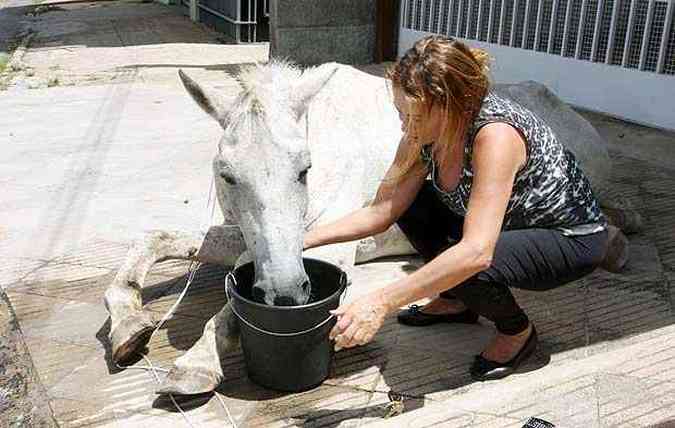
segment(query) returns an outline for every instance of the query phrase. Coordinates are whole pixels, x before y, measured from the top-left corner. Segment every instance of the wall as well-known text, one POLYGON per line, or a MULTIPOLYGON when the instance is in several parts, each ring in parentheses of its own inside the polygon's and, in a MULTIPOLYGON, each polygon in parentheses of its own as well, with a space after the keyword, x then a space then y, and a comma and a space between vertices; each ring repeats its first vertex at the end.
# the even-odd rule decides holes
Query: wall
POLYGON ((375 54, 376 28, 376 0, 270 0, 270 43, 270 56, 287 58, 304 65, 311 65, 334 61, 349 64, 360 64, 373 62, 375 54))

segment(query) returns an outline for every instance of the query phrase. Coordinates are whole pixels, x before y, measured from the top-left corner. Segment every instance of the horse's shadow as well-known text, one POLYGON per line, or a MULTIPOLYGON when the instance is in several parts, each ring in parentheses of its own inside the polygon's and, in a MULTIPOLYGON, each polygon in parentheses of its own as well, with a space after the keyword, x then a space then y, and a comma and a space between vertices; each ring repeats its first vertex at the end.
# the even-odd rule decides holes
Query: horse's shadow
MULTIPOLYGON (((259 402, 254 418, 271 413, 302 426, 338 426, 342 421, 367 417, 385 417, 393 412, 407 412, 424 406, 425 397, 465 387, 473 382, 468 374, 472 358, 467 349, 479 353, 494 330, 486 324, 470 326, 454 326, 440 325, 422 329, 400 326, 390 317, 372 343, 363 347, 342 350, 334 355, 330 376, 321 388, 301 394, 292 394, 274 391, 258 386, 248 379, 243 355, 240 351, 224 357, 222 364, 226 379, 216 390, 228 398, 259 402), (390 391, 403 399, 403 407, 395 410, 387 395, 390 391), (339 396, 345 394, 357 397, 357 403, 344 408, 339 396), (312 394, 327 404, 318 408, 312 394), (370 394, 369 400, 360 400, 370 394), (331 408, 337 403, 339 408, 331 408)), ((200 338, 205 323, 222 308, 225 298, 223 283, 227 269, 214 265, 201 265, 189 289, 174 315, 163 327, 163 336, 174 349, 186 351, 200 338)), ((150 284, 143 288, 144 303, 152 308, 153 300, 173 300, 182 290, 186 281, 185 276, 150 284)), ((108 320, 96 334, 106 351, 105 356, 110 373, 119 373, 122 369, 112 362, 110 348, 107 338, 110 324, 108 320)), ((183 410, 189 410, 207 404, 212 398, 212 393, 195 396, 174 397, 183 410)), ((540 352, 530 363, 521 368, 520 372, 534 370, 547 364, 550 358, 546 352, 540 352)), ((178 411, 168 396, 157 396, 152 406, 171 412, 178 411)), ((401 267, 404 272, 415 271, 421 264, 418 260, 412 259, 401 267)), ((136 360, 126 363, 131 365, 143 357, 138 356, 136 360)))

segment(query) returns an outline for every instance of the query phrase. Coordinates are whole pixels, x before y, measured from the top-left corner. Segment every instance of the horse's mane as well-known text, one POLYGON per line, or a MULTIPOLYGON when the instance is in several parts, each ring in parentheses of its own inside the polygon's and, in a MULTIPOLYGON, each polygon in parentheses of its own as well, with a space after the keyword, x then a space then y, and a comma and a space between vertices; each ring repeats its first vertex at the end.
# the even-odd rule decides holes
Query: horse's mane
POLYGON ((235 77, 242 90, 239 95, 230 113, 231 122, 236 123, 242 116, 253 113, 261 116, 273 103, 277 109, 286 105, 290 108, 293 84, 298 81, 302 73, 301 69, 292 63, 282 60, 274 60, 264 63, 260 63, 242 68, 235 77))

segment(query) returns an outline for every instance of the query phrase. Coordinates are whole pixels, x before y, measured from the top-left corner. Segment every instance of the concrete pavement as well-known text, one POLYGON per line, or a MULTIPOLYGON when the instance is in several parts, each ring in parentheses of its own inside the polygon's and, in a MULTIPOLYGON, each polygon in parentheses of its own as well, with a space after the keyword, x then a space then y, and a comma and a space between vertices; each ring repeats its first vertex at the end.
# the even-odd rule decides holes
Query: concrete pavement
MULTIPOLYGON (((101 296, 123 258, 129 241, 146 230, 156 228, 195 230, 209 221, 206 211, 211 159, 220 130, 184 93, 175 74, 179 65, 230 95, 237 86, 226 72, 238 63, 256 61, 266 56, 265 46, 243 47, 219 43, 218 35, 184 20, 178 11, 153 4, 108 2, 72 5, 40 15, 35 42, 24 58, 33 75, 16 74, 12 91, 0 92, 0 118, 2 210, 4 221, 0 228, 0 283, 6 288, 57 421, 64 427, 189 426, 170 402, 153 395, 154 379, 145 370, 121 370, 110 363, 106 334, 109 327, 101 296), (57 74, 59 85, 31 90, 26 80, 49 77, 57 74)), ((400 326, 391 318, 371 345, 337 353, 332 375, 320 388, 300 394, 279 394, 256 386, 247 379, 241 354, 230 355, 224 363, 227 379, 218 390, 239 427, 335 427, 376 426, 519 427, 532 415, 565 427, 675 427, 674 322, 672 285, 675 280, 675 197, 675 163, 670 157, 675 135, 585 113, 609 142, 615 166, 612 182, 645 215, 646 231, 631 237, 632 260, 623 274, 598 273, 548 293, 517 292, 517 297, 537 326, 542 340, 538 355, 519 374, 499 382, 473 383, 467 373, 473 355, 480 351, 494 332, 489 322, 468 326, 435 326, 421 330, 400 326), (389 391, 403 395, 404 415, 390 418, 389 391)), ((150 342, 148 355, 155 365, 166 366, 196 341, 205 322, 223 303, 222 268, 203 265, 178 312, 150 342)), ((184 284, 187 264, 169 261, 154 268, 144 289, 144 302, 160 316, 172 305, 184 284)), ((420 264, 414 257, 364 264, 354 271, 351 298, 415 270, 420 264)), ((180 399, 191 421, 201 427, 227 426, 228 417, 215 396, 180 399)))

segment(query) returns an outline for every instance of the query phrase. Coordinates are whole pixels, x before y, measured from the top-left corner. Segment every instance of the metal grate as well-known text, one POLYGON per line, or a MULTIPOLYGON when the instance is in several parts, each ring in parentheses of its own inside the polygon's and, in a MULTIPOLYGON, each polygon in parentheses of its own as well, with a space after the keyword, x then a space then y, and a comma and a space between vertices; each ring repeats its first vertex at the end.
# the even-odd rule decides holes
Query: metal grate
POLYGON ((606 62, 607 56, 607 51, 609 43, 613 9, 614 5, 614 0, 606 0, 600 3, 602 11, 601 11, 597 46, 594 61, 599 62, 606 62))
POLYGON ((554 24, 553 29, 553 40, 551 48, 550 46, 550 51, 552 54, 561 55, 564 38, 564 33, 566 18, 567 16, 568 0, 559 0, 558 5, 556 12, 554 24))
POLYGON ((667 3, 661 2, 655 2, 654 7, 651 29, 648 36, 647 45, 647 51, 645 52, 644 71, 657 71, 661 43, 663 36, 666 21, 667 9, 667 3))
POLYGON ((583 14, 583 24, 581 28, 581 41, 579 59, 586 60, 590 60, 592 55, 594 37, 596 25, 596 19, 598 15, 598 0, 587 0, 585 11, 583 14))
POLYGON ((569 20, 566 33, 566 43, 565 43, 563 55, 567 57, 576 57, 576 49, 578 38, 578 31, 581 18, 582 0, 571 0, 569 16, 569 20))
POLYGON ((470 0, 470 17, 469 21, 467 38, 473 39, 477 39, 478 25, 478 17, 480 9, 480 0, 470 0))
POLYGON ((537 50, 541 52, 547 52, 548 50, 549 39, 553 8, 553 0, 543 0, 543 8, 540 21, 538 27, 538 37, 537 50))
MULTIPOLYGON (((269 2, 262 0, 197 0, 197 7, 199 11, 199 21, 209 27, 221 32, 238 43, 255 43, 269 40, 269 2)), ((181 0, 181 4, 189 7, 189 1, 186 3, 181 0)))
POLYGON ((496 44, 499 40, 499 32, 501 20, 502 8, 502 0, 493 0, 492 3, 490 25, 489 31, 490 35, 490 42, 496 44))
POLYGON ((664 66, 663 73, 675 75, 675 32, 673 22, 675 19, 671 13, 670 18, 671 22, 668 40, 665 51, 664 58, 664 66))
POLYGON ((457 27, 459 20, 459 0, 452 0, 452 6, 450 9, 452 12, 449 17, 448 24, 449 27, 448 32, 448 36, 457 36, 457 27))
POLYGON ((503 26, 500 44, 508 46, 510 45, 510 40, 512 31, 515 2, 515 0, 504 0, 504 7, 503 26))
POLYGON ((649 3, 647 0, 636 0, 636 5, 633 14, 633 22, 628 45, 628 54, 625 60, 625 66, 629 68, 639 68, 644 33, 646 26, 649 3))
POLYGON ((515 27, 514 31, 513 44, 514 47, 523 47, 523 43, 524 27, 526 12, 527 0, 516 0, 515 27))
POLYGON ((534 48, 536 36, 538 11, 540 5, 538 1, 531 0, 530 2, 529 9, 526 20, 526 26, 524 48, 532 50, 534 48))
POLYGON ((621 65, 622 63, 625 45, 625 40, 627 35, 631 4, 631 0, 618 0, 618 12, 615 24, 616 26, 613 41, 613 48, 611 53, 610 64, 621 65))
POLYGON ((663 74, 675 74, 675 26, 673 22, 675 11, 675 0, 403 0, 401 24, 404 28, 420 31, 443 34, 542 52, 587 61, 592 61, 663 74))
POLYGON ((490 6, 490 0, 480 0, 479 13, 477 24, 478 26, 478 40, 483 41, 487 41, 488 37, 489 22, 490 6))
POLYGON ((469 0, 464 0, 461 2, 460 13, 460 18, 458 32, 458 37, 465 37, 468 26, 469 0))
POLYGON ((440 18, 440 27, 438 33, 441 34, 448 34, 449 25, 448 20, 450 9, 448 2, 451 0, 442 0, 440 8, 441 13, 440 18))
POLYGON ((430 30, 436 33, 440 33, 441 11, 441 1, 435 1, 437 2, 433 2, 433 10, 432 15, 433 17, 431 21, 431 26, 430 30))

